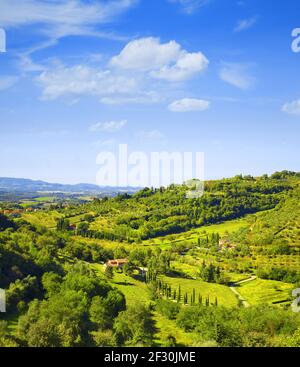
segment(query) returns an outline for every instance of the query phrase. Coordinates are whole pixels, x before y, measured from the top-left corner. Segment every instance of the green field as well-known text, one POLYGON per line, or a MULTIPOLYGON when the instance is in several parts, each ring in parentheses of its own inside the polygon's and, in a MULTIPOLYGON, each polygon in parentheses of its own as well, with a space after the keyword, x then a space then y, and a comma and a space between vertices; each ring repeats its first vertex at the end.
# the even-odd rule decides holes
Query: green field
POLYGON ((291 292, 296 287, 291 284, 270 280, 257 279, 243 284, 236 288, 239 293, 248 301, 250 305, 265 304, 270 304, 279 302, 284 301, 283 302, 291 299, 291 292))
POLYGON ((149 240, 143 241, 143 246, 158 246, 162 249, 167 249, 172 247, 172 244, 174 244, 182 242, 186 244, 195 244, 199 236, 203 236, 208 235, 214 233, 218 233, 222 236, 228 233, 236 231, 241 228, 249 225, 249 220, 250 216, 246 216, 240 219, 228 221, 221 223, 212 225, 202 226, 182 233, 170 235, 162 237, 158 237, 149 240))
MULTIPOLYGON (((145 303, 150 302, 149 294, 147 286, 144 282, 138 280, 133 277, 127 276, 123 273, 117 272, 115 270, 113 278, 110 283, 121 291, 125 295, 126 299, 126 303, 130 305, 134 304, 138 301, 145 303)), ((91 264, 92 269, 96 270, 96 274, 102 278, 104 277, 104 266, 100 264, 91 264)))
POLYGON ((29 200, 25 200, 21 202, 20 205, 22 208, 28 208, 34 206, 36 203, 36 201, 29 200))
POLYGON ((56 199, 55 198, 54 196, 41 196, 43 197, 39 197, 35 199, 38 202, 52 202, 56 199))
POLYGON ((49 229, 52 228, 56 228, 57 220, 63 216, 62 214, 56 211, 44 212, 38 211, 40 212, 30 213, 26 213, 22 214, 22 217, 27 221, 35 226, 43 226, 49 229))
MULTIPOLYGON (((162 346, 166 338, 170 335, 175 335, 177 344, 180 346, 190 346, 194 345, 197 339, 195 334, 185 332, 177 326, 175 321, 167 319, 167 318, 154 310, 153 313, 153 318, 155 325, 154 343, 162 346)), ((122 273, 114 272, 114 276, 111 282, 111 284, 120 290, 125 296, 127 305, 133 305, 139 302, 145 304, 149 304, 150 300, 150 295, 146 284, 132 277, 126 275, 122 273)), ((93 264, 92 267, 100 277, 103 277, 104 268, 103 265, 93 264)))
POLYGON ((212 304, 215 302, 216 297, 219 305, 231 307, 232 306, 237 306, 238 302, 236 297, 227 286, 218 284, 210 283, 205 282, 200 280, 187 279, 176 277, 162 276, 161 278, 165 283, 169 284, 172 288, 178 290, 180 285, 182 295, 187 292, 189 300, 194 288, 196 293, 196 300, 197 302, 199 292, 204 301, 208 296, 212 304))

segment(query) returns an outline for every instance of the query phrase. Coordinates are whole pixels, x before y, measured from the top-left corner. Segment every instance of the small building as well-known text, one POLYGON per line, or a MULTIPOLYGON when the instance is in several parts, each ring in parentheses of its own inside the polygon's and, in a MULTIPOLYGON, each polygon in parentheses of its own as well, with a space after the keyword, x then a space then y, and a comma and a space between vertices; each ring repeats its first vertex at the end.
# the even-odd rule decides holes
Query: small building
POLYGON ((4 210, 3 213, 5 215, 10 216, 16 218, 20 217, 22 213, 22 210, 20 209, 12 209, 8 210, 4 210))
POLYGON ((108 266, 120 269, 121 268, 126 264, 128 263, 128 259, 115 259, 111 260, 108 260, 106 264, 106 266, 108 266))
POLYGON ((236 245, 232 243, 229 239, 225 238, 219 240, 219 247, 221 251, 224 250, 228 250, 230 251, 235 250, 236 246, 236 245))

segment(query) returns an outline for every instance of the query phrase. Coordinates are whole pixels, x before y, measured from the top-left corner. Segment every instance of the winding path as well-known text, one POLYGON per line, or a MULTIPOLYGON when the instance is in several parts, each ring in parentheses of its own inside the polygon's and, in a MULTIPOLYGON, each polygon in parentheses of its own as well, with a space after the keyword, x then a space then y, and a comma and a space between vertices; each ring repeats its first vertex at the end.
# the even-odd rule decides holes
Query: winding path
POLYGON ((235 288, 241 284, 243 284, 254 280, 258 277, 254 276, 252 276, 248 278, 238 282, 232 283, 233 284, 229 286, 230 290, 236 295, 241 302, 244 307, 249 307, 250 305, 237 290, 237 289, 235 288))

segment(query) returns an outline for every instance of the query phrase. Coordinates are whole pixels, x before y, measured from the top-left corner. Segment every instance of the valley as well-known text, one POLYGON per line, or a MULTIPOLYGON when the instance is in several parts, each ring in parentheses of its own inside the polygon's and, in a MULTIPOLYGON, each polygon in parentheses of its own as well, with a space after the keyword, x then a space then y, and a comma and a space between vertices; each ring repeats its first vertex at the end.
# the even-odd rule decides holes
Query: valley
POLYGON ((148 187, 132 194, 120 193, 113 197, 92 197, 86 202, 64 201, 30 211, 21 210, 15 215, 14 211, 21 209, 23 204, 19 202, 3 202, 0 226, 0 286, 7 290, 8 315, 2 315, 0 343, 12 345, 84 345, 111 346, 115 345, 198 346, 262 346, 283 346, 296 343, 300 321, 299 315, 291 311, 292 292, 300 283, 300 174, 284 171, 269 177, 239 177, 206 182, 204 197, 193 199, 185 199, 185 185, 156 189, 148 187), (61 302, 74 308, 61 314, 56 309, 61 302), (122 259, 121 265, 109 266, 108 260, 122 259), (58 331, 65 328, 63 335, 58 331))

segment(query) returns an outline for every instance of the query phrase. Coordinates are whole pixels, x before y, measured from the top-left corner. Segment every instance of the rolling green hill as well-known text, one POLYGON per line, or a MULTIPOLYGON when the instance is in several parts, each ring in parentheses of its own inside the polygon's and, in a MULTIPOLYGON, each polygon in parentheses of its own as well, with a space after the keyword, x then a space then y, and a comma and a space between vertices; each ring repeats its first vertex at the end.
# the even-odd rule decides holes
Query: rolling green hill
POLYGON ((300 315, 291 312, 292 292, 300 283, 300 206, 300 174, 284 171, 268 177, 237 176, 233 178, 206 182, 204 196, 193 199, 186 198, 187 186, 183 185, 157 189, 145 188, 134 194, 121 194, 112 198, 95 199, 87 203, 65 203, 55 208, 42 208, 29 212, 23 207, 14 217, 15 203, 5 203, 5 209, 0 215, 0 287, 7 290, 7 312, 0 321, 0 346, 141 346, 190 346, 194 345, 243 346, 299 345, 300 315), (123 268, 112 268, 104 264, 111 259, 126 259, 123 268))
POLYGON ((300 248, 300 188, 296 187, 295 189, 289 192, 286 196, 274 209, 262 214, 256 215, 253 223, 247 232, 246 231, 240 239, 255 245, 266 245, 275 244, 282 245, 286 244, 292 247, 300 248))

